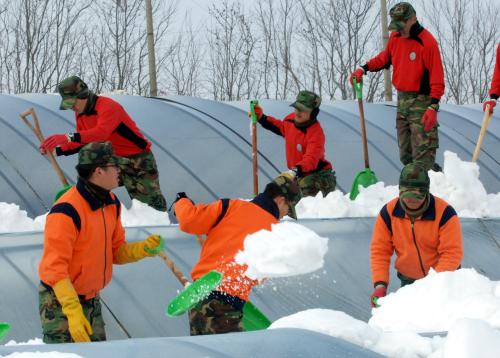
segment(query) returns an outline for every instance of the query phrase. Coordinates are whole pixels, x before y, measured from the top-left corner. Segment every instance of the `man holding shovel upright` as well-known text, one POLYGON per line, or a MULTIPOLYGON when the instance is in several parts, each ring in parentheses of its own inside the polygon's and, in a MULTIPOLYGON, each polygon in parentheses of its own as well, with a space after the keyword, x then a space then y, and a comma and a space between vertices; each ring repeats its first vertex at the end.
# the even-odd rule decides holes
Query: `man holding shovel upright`
POLYGON ((290 105, 296 109, 282 120, 264 114, 262 108, 258 104, 254 108, 258 122, 266 129, 285 138, 287 167, 290 170, 287 175, 292 179, 297 177, 303 196, 314 196, 321 191, 323 197, 336 189, 336 177, 330 162, 325 159, 325 137, 324 132, 317 118, 320 111, 321 97, 310 91, 299 91, 295 102, 290 105))
POLYGON ((491 86, 489 93, 490 95, 490 99, 484 102, 483 107, 483 111, 486 111, 486 106, 489 105, 490 113, 493 113, 493 109, 496 105, 497 100, 500 95, 500 44, 498 44, 496 55, 496 60, 491 86))
POLYGON ((356 77, 358 84, 364 74, 369 71, 376 72, 393 66, 392 83, 398 91, 398 97, 396 124, 401 163, 405 165, 418 160, 426 169, 442 170, 435 162, 436 151, 438 147, 438 128, 437 117, 440 99, 444 93, 444 72, 439 48, 437 42, 430 32, 421 26, 417 20, 414 8, 408 2, 400 2, 390 9, 391 22, 388 28, 392 32, 385 49, 360 68, 356 69, 349 78, 356 77))
POLYGON ((372 307, 376 307, 378 298, 385 296, 389 282, 389 270, 392 254, 396 253, 395 267, 402 286, 412 283, 416 280, 425 277, 431 268, 438 272, 447 271, 453 271, 459 268, 463 256, 462 247, 462 236, 459 218, 453 208, 441 198, 436 197, 429 193, 430 182, 426 168, 417 163, 410 163, 403 168, 399 180, 399 197, 393 199, 382 208, 375 222, 371 244, 371 266, 372 280, 375 288, 371 298, 372 307))
POLYGON ((121 166, 120 185, 125 185, 130 196, 160 211, 167 211, 167 203, 160 189, 159 176, 154 155, 151 151, 151 142, 146 139, 137 126, 121 105, 112 99, 97 95, 88 89, 87 84, 77 76, 71 76, 62 81, 57 88, 62 98, 60 109, 64 110, 71 109, 75 112, 76 126, 76 133, 56 134, 47 137, 40 147, 40 152, 44 154, 55 149, 57 155, 71 155, 76 153, 86 144, 91 142, 110 141, 117 155, 128 158, 128 164, 121 166))
POLYGON ((39 267, 40 284, 39 289, 39 308, 44 343, 59 343, 101 341, 106 340, 99 293, 111 280, 113 264, 124 264, 137 261, 149 256, 156 256, 163 248, 163 241, 159 235, 151 235, 146 240, 128 244, 125 240, 125 233, 121 223, 120 202, 111 190, 118 186, 120 170, 119 166, 127 163, 127 159, 114 156, 111 142, 95 142, 86 145, 80 150, 78 164, 76 168, 79 176, 78 183, 61 196, 51 209, 46 219, 43 255, 39 267))
POLYGON ((280 175, 265 187, 265 190, 251 201, 223 199, 210 204, 195 204, 183 193, 178 193, 175 205, 175 214, 179 222, 180 229, 185 232, 198 235, 206 234, 207 237, 202 246, 199 260, 191 272, 192 279, 196 280, 214 269, 223 275, 221 284, 205 299, 200 302, 189 311, 190 331, 191 335, 199 335, 236 332, 243 332, 243 307, 248 300, 252 287, 258 283, 245 275, 246 265, 237 264, 234 259, 237 253, 244 248, 244 240, 247 236, 263 229, 271 231, 271 225, 276 223, 286 215, 296 219, 295 206, 301 198, 300 189, 296 181, 280 175))

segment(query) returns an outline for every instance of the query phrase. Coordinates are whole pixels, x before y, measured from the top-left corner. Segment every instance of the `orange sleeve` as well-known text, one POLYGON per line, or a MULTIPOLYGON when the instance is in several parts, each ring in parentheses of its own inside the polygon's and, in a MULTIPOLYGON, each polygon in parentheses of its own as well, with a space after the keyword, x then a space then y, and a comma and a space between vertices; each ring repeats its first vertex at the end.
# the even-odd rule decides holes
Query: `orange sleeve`
MULTIPOLYGON (((377 217, 374 227, 371 244, 370 253, 370 260, 372 277, 372 281, 375 285, 378 282, 385 282, 388 286, 389 282, 389 273, 391 257, 394 251, 394 248, 392 240, 392 235, 383 219, 381 213, 377 217)), ((383 210, 387 207, 384 206, 383 210)))
POLYGON ((188 198, 183 198, 175 203, 175 214, 179 222, 180 229, 185 232, 199 235, 208 233, 217 220, 218 217, 222 210, 222 204, 220 200, 210 204, 200 204, 194 205, 188 198))
POLYGON ((69 264, 72 258, 74 244, 78 235, 78 231, 70 217, 62 213, 52 213, 47 216, 45 227, 44 246, 43 254, 39 268, 39 275, 41 280, 51 286, 61 280, 69 277, 69 264))
POLYGON ((438 248, 439 260, 435 268, 436 272, 449 271, 455 271, 461 263, 463 255, 461 225, 458 216, 454 215, 439 231, 439 243, 438 248))

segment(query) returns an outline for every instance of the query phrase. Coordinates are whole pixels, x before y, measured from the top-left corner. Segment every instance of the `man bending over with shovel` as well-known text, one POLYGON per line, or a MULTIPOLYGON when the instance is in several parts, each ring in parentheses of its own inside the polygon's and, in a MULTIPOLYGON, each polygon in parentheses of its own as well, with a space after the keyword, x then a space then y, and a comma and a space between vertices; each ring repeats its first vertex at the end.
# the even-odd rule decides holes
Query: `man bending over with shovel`
POLYGON ((124 264, 137 261, 149 256, 156 256, 163 248, 163 240, 158 235, 151 235, 146 240, 129 244, 125 240, 125 233, 121 223, 120 211, 121 207, 120 200, 110 191, 118 186, 120 166, 127 163, 127 159, 114 156, 111 142, 95 142, 86 145, 80 150, 77 168, 79 178, 77 184, 60 197, 47 216, 45 227, 44 249, 39 268, 40 283, 39 288, 39 309, 45 343, 59 343, 101 341, 106 340, 99 293, 111 280, 113 264, 124 264))
POLYGON ((59 84, 58 89, 62 99, 60 106, 61 110, 72 109, 75 113, 76 131, 72 133, 52 134, 40 145, 40 152, 44 154, 55 149, 58 156, 75 154, 86 144, 92 142, 110 141, 117 155, 128 158, 128 163, 121 165, 120 184, 125 186, 130 196, 160 211, 167 211, 166 201, 160 189, 159 174, 154 156, 151 150, 151 142, 145 138, 133 120, 119 103, 110 98, 97 95, 88 89, 87 84, 77 76, 72 76, 65 79, 59 84))
POLYGON ((215 270, 223 274, 221 285, 205 299, 200 302, 189 311, 190 331, 191 335, 199 335, 236 332, 243 332, 243 307, 248 300, 252 287, 258 283, 245 275, 247 266, 237 264, 234 259, 237 253, 244 248, 244 240, 247 236, 263 229, 271 231, 271 225, 276 223, 287 214, 296 220, 295 206, 301 198, 300 189, 296 181, 280 175, 273 181, 267 185, 263 193, 259 194, 251 201, 222 199, 210 204, 195 204, 183 193, 178 193, 175 205, 175 213, 182 231, 196 235, 208 234, 202 246, 199 260, 191 272, 192 279, 197 280, 210 271, 215 270))
POLYGON ((329 193, 335 190, 336 184, 336 177, 330 162, 325 159, 325 137, 324 132, 317 118, 320 111, 321 97, 310 91, 300 91, 295 102, 290 105, 296 109, 282 120, 263 114, 263 108, 256 104, 254 109, 259 123, 266 129, 285 138, 287 166, 289 170, 288 174, 292 180, 296 176, 303 195, 308 196, 315 196, 320 190, 324 198, 329 193))
POLYGON ((389 269, 392 255, 396 253, 395 267, 402 286, 412 284, 415 280, 425 277, 431 268, 438 272, 447 271, 453 271, 459 268, 463 256, 462 245, 462 236, 459 218, 452 206, 440 198, 436 197, 429 193, 430 182, 427 171, 424 167, 417 163, 410 163, 404 167, 400 175, 399 184, 399 197, 393 199, 382 208, 375 222, 371 244, 371 269, 374 291, 371 297, 372 308, 376 306, 378 298, 385 296, 389 282, 389 269))

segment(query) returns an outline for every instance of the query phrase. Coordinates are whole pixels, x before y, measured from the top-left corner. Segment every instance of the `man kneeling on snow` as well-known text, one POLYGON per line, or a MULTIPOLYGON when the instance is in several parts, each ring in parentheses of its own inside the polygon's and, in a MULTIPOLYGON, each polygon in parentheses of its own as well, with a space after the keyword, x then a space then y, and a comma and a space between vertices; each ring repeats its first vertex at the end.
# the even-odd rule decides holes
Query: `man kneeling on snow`
POLYGON ((244 248, 244 241, 247 236, 263 229, 270 230, 272 225, 276 223, 287 214, 296 220, 295 206, 302 196, 300 189, 296 181, 284 176, 278 176, 275 180, 267 185, 263 193, 259 194, 251 201, 222 199, 210 204, 195 204, 183 193, 178 193, 175 205, 175 213, 182 231, 197 235, 208 234, 202 246, 199 260, 191 272, 192 279, 197 280, 210 271, 215 270, 223 274, 223 279, 219 287, 206 298, 189 311, 190 331, 191 335, 198 335, 237 332, 243 331, 243 307, 248 299, 253 286, 259 283, 245 275, 246 265, 237 264, 234 259, 237 253, 244 248))
POLYGON ((43 255, 39 267, 40 284, 39 289, 39 309, 45 343, 59 343, 101 341, 106 340, 99 293, 111 280, 113 264, 125 264, 158 254, 163 249, 163 241, 159 235, 151 235, 146 240, 128 244, 125 240, 125 233, 121 223, 120 202, 111 190, 118 187, 120 170, 118 166, 129 161, 114 155, 111 142, 95 142, 86 145, 79 151, 79 161, 76 167, 79 176, 77 184, 60 197, 51 209, 46 218, 43 255))
POLYGON ((402 287, 426 276, 431 268, 438 272, 447 271, 453 271, 459 268, 462 258, 462 237, 459 219, 454 209, 444 200, 429 193, 430 182, 427 171, 418 163, 413 162, 404 166, 399 179, 399 197, 392 200, 382 208, 375 222, 371 245, 371 267, 372 279, 375 289, 371 297, 371 303, 374 308, 377 299, 386 295, 389 282, 389 271, 391 256, 396 252, 395 268, 402 287))

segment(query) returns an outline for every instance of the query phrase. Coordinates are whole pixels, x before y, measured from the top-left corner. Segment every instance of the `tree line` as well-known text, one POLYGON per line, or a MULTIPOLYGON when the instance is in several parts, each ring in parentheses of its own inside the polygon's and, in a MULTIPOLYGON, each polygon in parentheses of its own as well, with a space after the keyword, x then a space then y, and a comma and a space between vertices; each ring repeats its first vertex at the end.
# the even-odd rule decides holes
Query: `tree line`
MULTIPOLYGON (((260 0, 246 2, 227 0, 213 1, 202 21, 193 22, 189 13, 182 14, 176 2, 154 0, 153 10, 158 88, 160 95, 175 94, 229 101, 253 98, 290 99, 301 89, 314 90, 325 99, 336 100, 354 99, 349 79, 351 71, 379 52, 382 47, 379 0, 260 0)), ((144 0, 0 0, 0 93, 55 93, 57 83, 70 74, 80 75, 98 93, 120 90, 130 94, 145 95, 149 93, 145 8, 144 0)), ((496 46, 500 39, 499 28, 500 2, 486 0, 418 0, 413 2, 419 9, 417 16, 422 25, 431 31, 440 45, 445 70, 446 92, 443 102, 461 104, 482 102, 487 96, 494 65, 496 46)), ((364 90, 367 101, 383 101, 383 75, 379 72, 365 76, 364 90)), ((388 1, 389 7, 396 1, 388 1)))

